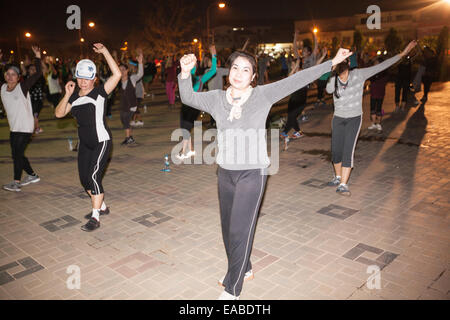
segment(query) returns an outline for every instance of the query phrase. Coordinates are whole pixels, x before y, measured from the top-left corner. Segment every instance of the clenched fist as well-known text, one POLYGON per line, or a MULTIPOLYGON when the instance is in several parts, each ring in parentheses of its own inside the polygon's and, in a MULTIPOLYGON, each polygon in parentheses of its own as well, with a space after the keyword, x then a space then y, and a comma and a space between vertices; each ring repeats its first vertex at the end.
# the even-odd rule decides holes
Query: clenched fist
POLYGON ((354 53, 350 51, 351 50, 340 48, 339 49, 335 56, 332 60, 332 66, 338 65, 340 63, 349 57, 354 53))
POLYGON ((180 60, 181 71, 182 73, 182 78, 184 79, 188 77, 192 69, 195 67, 197 60, 194 54, 187 54, 189 55, 184 55, 180 60))
POLYGON ((69 81, 65 86, 65 90, 67 95, 71 96, 73 94, 75 87, 75 82, 71 81, 69 81))

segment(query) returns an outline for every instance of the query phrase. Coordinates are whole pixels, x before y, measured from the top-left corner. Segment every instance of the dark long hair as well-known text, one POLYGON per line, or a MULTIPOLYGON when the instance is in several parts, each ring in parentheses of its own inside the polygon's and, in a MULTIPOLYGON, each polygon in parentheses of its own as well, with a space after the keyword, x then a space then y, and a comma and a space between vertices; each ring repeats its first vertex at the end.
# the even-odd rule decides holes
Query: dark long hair
POLYGON ((349 70, 350 73, 349 59, 345 59, 345 60, 337 65, 334 72, 335 80, 334 88, 335 86, 334 95, 338 100, 340 98, 340 94, 338 92, 338 78, 339 74, 343 73, 345 70, 349 70))

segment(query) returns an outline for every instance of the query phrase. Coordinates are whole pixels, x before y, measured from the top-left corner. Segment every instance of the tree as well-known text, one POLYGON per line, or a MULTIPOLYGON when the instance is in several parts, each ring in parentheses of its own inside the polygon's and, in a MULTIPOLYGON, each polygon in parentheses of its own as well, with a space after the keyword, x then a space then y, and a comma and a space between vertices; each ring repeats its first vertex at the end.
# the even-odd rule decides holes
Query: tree
POLYGON ((399 52, 403 47, 402 40, 398 34, 396 29, 392 28, 391 27, 385 39, 385 47, 388 52, 392 54, 399 52))
POLYGON ((158 0, 149 2, 148 1, 149 9, 141 13, 144 20, 144 27, 142 32, 139 37, 143 43, 145 51, 150 50, 154 55, 176 54, 182 49, 182 44, 188 43, 192 41, 193 29, 199 21, 199 19, 194 19, 193 4, 185 0, 158 0))

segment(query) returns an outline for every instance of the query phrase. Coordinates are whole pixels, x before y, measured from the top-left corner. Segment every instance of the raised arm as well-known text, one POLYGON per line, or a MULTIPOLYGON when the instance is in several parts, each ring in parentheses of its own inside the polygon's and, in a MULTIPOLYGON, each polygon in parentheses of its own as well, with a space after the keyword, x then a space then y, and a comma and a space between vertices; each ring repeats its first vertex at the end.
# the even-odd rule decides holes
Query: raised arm
POLYGON ((247 39, 243 46, 241 50, 244 51, 245 51, 247 46, 249 42, 249 38, 247 38, 247 39))
POLYGON ((217 102, 218 97, 217 92, 219 91, 215 90, 206 92, 194 92, 192 84, 191 73, 191 69, 195 66, 196 62, 196 57, 192 54, 184 55, 180 60, 181 71, 178 77, 178 83, 181 101, 185 104, 199 110, 204 111, 208 113, 213 114, 213 107, 217 102))
POLYGON ((206 73, 201 76, 201 80, 204 84, 205 83, 209 80, 216 74, 217 68, 217 57, 216 50, 214 45, 213 44, 210 48, 210 50, 212 58, 212 63, 211 67, 206 73))
POLYGON ((22 91, 25 97, 27 93, 31 88, 38 80, 42 75, 41 62, 41 55, 39 47, 33 45, 32 49, 35 54, 35 58, 34 62, 36 69, 36 73, 26 79, 21 85, 22 91))
POLYGON ((371 67, 359 69, 360 74, 365 78, 363 79, 367 79, 391 66, 397 62, 403 57, 405 56, 416 46, 417 42, 415 40, 410 42, 404 50, 399 54, 389 59, 388 59, 381 63, 371 67))
POLYGON ((138 62, 138 71, 136 74, 132 74, 130 77, 131 83, 132 81, 133 86, 136 86, 137 81, 142 78, 144 73, 143 64, 143 55, 141 49, 139 49, 137 58, 136 58, 138 62))
POLYGON ((273 83, 261 86, 260 86, 269 102, 273 104, 274 103, 289 95, 317 79, 325 73, 331 71, 331 67, 338 64, 347 58, 353 53, 348 50, 340 48, 334 58, 319 65, 308 68, 288 77, 273 83))
POLYGON ((293 43, 293 47, 294 55, 296 59, 300 59, 300 55, 299 57, 297 42, 298 32, 299 31, 295 30, 293 43))
POLYGON ((71 81, 70 81, 66 84, 65 89, 65 94, 62 100, 60 100, 60 101, 55 109, 55 115, 57 118, 61 118, 67 115, 70 111, 72 107, 70 103, 69 104, 69 100, 75 89, 75 82, 71 81))
POLYGON ((312 53, 317 60, 317 57, 319 53, 318 47, 318 43, 316 33, 315 34, 312 30, 313 36, 314 45, 312 53))
POLYGON ((121 78, 121 73, 119 68, 115 60, 109 52, 107 48, 100 43, 95 43, 94 46, 93 50, 97 53, 102 53, 105 58, 106 62, 107 62, 112 74, 105 83, 104 85, 104 89, 107 94, 110 94, 116 87, 121 78))
POLYGON ((302 70, 288 77, 278 81, 265 85, 260 86, 263 92, 266 97, 270 102, 272 104, 280 100, 296 91, 317 79, 322 75, 327 72, 331 70, 332 65, 332 61, 330 60, 322 64, 302 70))
POLYGON ((322 51, 322 54, 320 58, 316 61, 315 65, 321 64, 325 57, 326 57, 327 53, 327 49, 325 46, 322 51))

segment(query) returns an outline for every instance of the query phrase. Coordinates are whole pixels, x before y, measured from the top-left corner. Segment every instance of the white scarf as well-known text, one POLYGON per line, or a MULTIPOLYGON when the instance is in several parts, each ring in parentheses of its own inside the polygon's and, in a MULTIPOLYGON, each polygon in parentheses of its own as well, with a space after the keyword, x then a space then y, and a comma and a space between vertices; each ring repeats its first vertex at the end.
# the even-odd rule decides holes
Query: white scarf
POLYGON ((226 97, 228 102, 232 105, 232 109, 230 110, 229 117, 226 119, 232 122, 234 118, 235 119, 240 119, 242 112, 242 108, 241 106, 247 101, 251 94, 253 89, 253 87, 249 86, 249 88, 238 98, 233 98, 231 93, 232 89, 231 87, 227 88, 226 93, 226 97))

